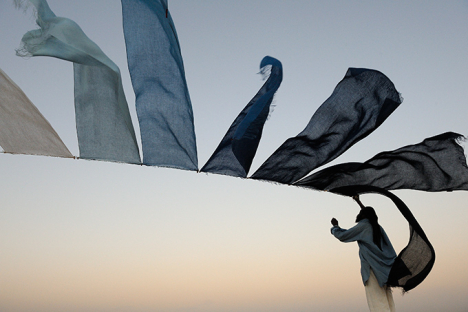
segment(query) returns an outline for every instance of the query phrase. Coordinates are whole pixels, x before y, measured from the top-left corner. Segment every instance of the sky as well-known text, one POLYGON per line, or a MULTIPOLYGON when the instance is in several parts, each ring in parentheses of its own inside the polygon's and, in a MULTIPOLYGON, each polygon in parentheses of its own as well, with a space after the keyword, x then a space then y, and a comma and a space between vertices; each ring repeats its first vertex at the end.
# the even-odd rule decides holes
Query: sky
MULTIPOLYGON (((153 311, 261 312, 266 311, 364 311, 367 306, 361 278, 357 243, 342 244, 330 234, 330 219, 335 216, 344 228, 352 227, 359 208, 351 199, 329 193, 251 180, 189 171, 105 162, 22 155, 0 154, 0 311, 142 312, 153 311)), ((468 135, 466 84, 468 40, 468 1, 342 1, 280 0, 197 1, 169 0, 169 8, 178 33, 195 119, 199 167, 206 162, 235 118, 263 84, 259 70, 260 61, 266 54, 278 59, 283 63, 284 78, 275 98, 275 108, 266 124, 251 173, 288 138, 302 131, 315 111, 330 95, 349 67, 378 69, 390 78, 404 98, 403 104, 374 132, 328 165, 352 161, 365 161, 379 152, 398 148, 447 131, 468 135)), ((436 261, 433 270, 422 284, 405 295, 394 290, 397 311, 442 311, 467 312, 468 263, 467 192, 436 193, 402 190, 395 192, 413 212, 435 249, 436 261)), ((23 34, 36 27, 32 13, 16 9, 10 0, 1 0, 0 5, 0 66, 22 89, 48 120, 74 155, 79 155, 74 118, 73 67, 71 63, 48 57, 21 58, 14 55, 23 34)), ((48 0, 56 15, 71 18, 120 67, 125 92, 139 141, 139 130, 134 103, 135 99, 127 66, 120 1, 86 0, 48 0)), ((363 203, 374 207, 397 252, 404 248, 409 238, 408 224, 389 200, 375 195, 362 195, 363 203)))

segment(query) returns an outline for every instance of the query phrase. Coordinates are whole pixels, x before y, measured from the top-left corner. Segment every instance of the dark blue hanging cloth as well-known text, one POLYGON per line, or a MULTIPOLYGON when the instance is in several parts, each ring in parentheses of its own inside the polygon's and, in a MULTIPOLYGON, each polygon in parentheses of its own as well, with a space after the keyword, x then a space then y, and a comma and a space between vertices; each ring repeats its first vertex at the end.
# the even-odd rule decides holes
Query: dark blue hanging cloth
POLYGON ((314 169, 336 158, 354 144, 367 136, 385 121, 388 116, 401 104, 401 98, 394 85, 385 75, 378 71, 367 69, 349 68, 343 80, 338 84, 330 97, 323 103, 312 117, 306 128, 298 136, 289 139, 272 154, 252 176, 252 178, 273 181, 281 183, 290 184, 302 178, 314 169))
POLYGON ((448 132, 429 138, 418 144, 409 145, 393 151, 382 152, 363 163, 345 163, 329 167, 315 173, 295 183, 297 185, 322 190, 329 190, 339 187, 351 185, 369 185, 388 190, 403 189, 410 189, 435 192, 439 191, 468 190, 468 169, 463 148, 458 144, 458 140, 464 139, 462 135, 452 132, 448 132))
POLYGON ((205 165, 200 171, 228 175, 238 177, 246 177, 251 165, 259 144, 264 126, 270 111, 270 107, 275 93, 278 89, 281 83, 283 74, 281 61, 266 55, 262 60, 260 66, 262 74, 269 74, 268 80, 264 84, 258 92, 237 117, 213 154, 205 165))

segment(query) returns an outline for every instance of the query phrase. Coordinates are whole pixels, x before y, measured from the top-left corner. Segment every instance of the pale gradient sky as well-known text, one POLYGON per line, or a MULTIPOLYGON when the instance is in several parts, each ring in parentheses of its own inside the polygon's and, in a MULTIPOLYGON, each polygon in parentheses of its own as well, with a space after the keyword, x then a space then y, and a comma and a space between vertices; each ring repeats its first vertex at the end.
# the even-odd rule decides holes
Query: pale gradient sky
MULTIPOLYGON (((330 235, 330 219, 335 216, 343 227, 351 227, 359 208, 350 199, 331 194, 248 180, 177 170, 91 161, 32 156, 0 154, 0 312, 109 311, 178 311, 236 312, 279 311, 366 311, 367 305, 360 275, 357 244, 342 244, 330 235)), ((258 67, 265 54, 277 57, 284 65, 284 79, 276 97, 276 107, 265 127, 252 172, 286 139, 300 132, 318 107, 326 100, 349 67, 364 67, 380 70, 391 79, 404 98, 404 102, 379 129, 333 162, 364 161, 381 151, 394 149, 446 131, 453 131, 468 135, 466 84, 468 40, 468 1, 276 1, 272 0, 208 1, 169 0, 169 7, 178 32, 194 111, 200 167, 206 162, 234 119, 262 85, 258 67)), ((432 272, 420 286, 404 296, 394 291, 397 311, 418 312, 466 312, 468 308, 468 226, 468 192, 432 193, 413 191, 395 191, 417 218, 436 250, 436 262, 432 272)), ((58 59, 39 57, 25 60, 14 56, 22 35, 35 27, 31 13, 16 10, 10 0, 1 0, 0 5, 0 66, 23 90, 49 121, 74 155, 78 155, 73 103, 73 64, 58 59)), ((73 19, 121 69, 128 102, 137 131, 134 95, 127 67, 119 1, 87 0, 49 0, 50 7, 57 15, 73 19)), ((407 224, 390 201, 374 195, 365 195, 362 202, 375 208, 398 253, 410 238, 407 224)))

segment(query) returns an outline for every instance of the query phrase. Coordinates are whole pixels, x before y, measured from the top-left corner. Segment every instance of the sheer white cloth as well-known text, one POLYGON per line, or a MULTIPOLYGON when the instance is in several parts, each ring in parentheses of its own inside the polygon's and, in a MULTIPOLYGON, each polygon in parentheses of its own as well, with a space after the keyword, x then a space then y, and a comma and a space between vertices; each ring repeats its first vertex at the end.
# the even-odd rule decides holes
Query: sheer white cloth
POLYGON ((73 156, 50 124, 18 86, 0 69, 0 145, 6 153, 40 155, 73 158, 73 156))

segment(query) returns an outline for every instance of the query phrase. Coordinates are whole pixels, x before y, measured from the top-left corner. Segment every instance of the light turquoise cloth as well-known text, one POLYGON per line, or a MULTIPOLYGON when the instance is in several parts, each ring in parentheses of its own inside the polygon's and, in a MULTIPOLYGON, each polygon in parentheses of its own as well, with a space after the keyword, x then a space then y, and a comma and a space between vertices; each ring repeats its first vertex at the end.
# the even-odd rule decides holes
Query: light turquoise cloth
POLYGON ((21 56, 50 56, 69 61, 74 62, 76 124, 80 154, 80 158, 105 160, 132 163, 140 163, 139 151, 134 130, 122 85, 120 70, 102 51, 94 42, 89 39, 75 22, 69 19, 56 16, 49 7, 46 0, 30 0, 37 10, 37 24, 41 28, 27 32, 23 37, 21 49, 16 52, 21 56))
POLYGON ((331 232, 336 238, 343 242, 357 242, 359 246, 359 255, 361 263, 361 273, 363 282, 365 285, 369 278, 371 267, 381 287, 386 283, 392 266, 397 255, 390 241, 383 228, 381 226, 382 239, 381 243, 382 251, 373 241, 373 237, 372 226, 367 218, 360 221, 353 227, 347 230, 336 226, 332 227, 331 232))

